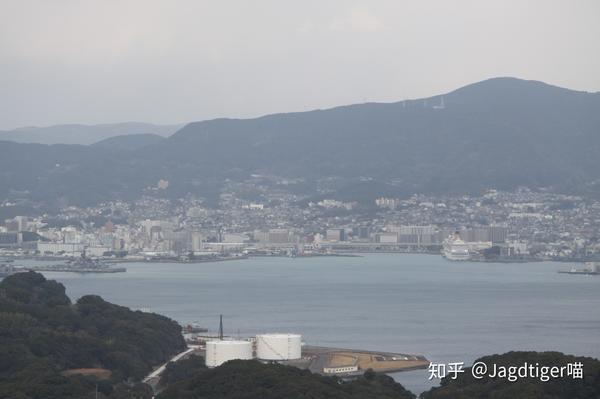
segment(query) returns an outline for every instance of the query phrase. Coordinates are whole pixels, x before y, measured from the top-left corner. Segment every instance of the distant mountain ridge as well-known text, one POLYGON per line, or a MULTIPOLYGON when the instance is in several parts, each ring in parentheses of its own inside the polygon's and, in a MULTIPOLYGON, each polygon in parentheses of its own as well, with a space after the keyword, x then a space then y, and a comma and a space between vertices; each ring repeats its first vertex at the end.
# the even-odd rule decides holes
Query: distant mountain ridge
POLYGON ((131 134, 127 135, 114 136, 104 139, 92 144, 95 147, 99 147, 110 148, 120 150, 135 150, 164 141, 167 138, 156 134, 131 134))
POLYGON ((174 125, 156 125, 147 123, 133 122, 93 125, 73 124, 59 125, 44 127, 25 127, 7 131, 0 131, 0 140, 6 140, 21 143, 54 144, 72 144, 89 145, 111 137, 126 135, 151 134, 167 137, 183 126, 182 124, 174 125))
POLYGON ((274 171, 294 176, 340 175, 402 180, 411 190, 420 191, 480 188, 483 184, 507 187, 518 185, 553 185, 558 179, 569 178, 585 180, 598 178, 598 154, 600 150, 600 94, 571 91, 537 82, 508 78, 496 78, 470 85, 441 96, 386 104, 362 104, 308 112, 272 115, 250 120, 223 119, 189 124, 172 136, 163 148, 164 155, 177 151, 181 160, 202 160, 207 168, 218 164, 219 168, 239 168, 267 173, 274 171))
MULTIPOLYGON (((423 99, 386 103, 367 103, 313 111, 270 115, 253 119, 220 119, 190 123, 164 141, 128 151, 126 156, 106 148, 70 146, 40 146, 0 143, 0 198, 23 194, 38 199, 60 194, 66 202, 91 202, 113 198, 133 198, 162 178, 170 182, 166 195, 179 196, 192 193, 209 197, 218 196, 224 179, 243 180, 254 174, 261 174, 304 178, 307 182, 330 176, 340 176, 350 182, 329 197, 362 199, 368 201, 380 194, 403 196, 418 193, 444 194, 476 192, 486 188, 512 189, 519 186, 538 187, 595 195, 600 191, 600 94, 574 91, 537 82, 510 78, 495 78, 466 86, 446 94, 423 99)), ((305 196, 317 195, 311 188, 303 188, 305 196)))

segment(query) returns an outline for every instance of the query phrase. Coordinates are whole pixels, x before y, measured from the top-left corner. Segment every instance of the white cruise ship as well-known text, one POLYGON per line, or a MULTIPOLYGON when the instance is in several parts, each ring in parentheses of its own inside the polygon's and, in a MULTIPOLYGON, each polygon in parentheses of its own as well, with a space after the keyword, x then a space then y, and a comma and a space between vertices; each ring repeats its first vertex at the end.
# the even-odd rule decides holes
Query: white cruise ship
POLYGON ((448 237, 443 243, 442 255, 448 260, 459 261, 463 261, 470 259, 469 245, 461 239, 459 234, 457 232, 448 237))

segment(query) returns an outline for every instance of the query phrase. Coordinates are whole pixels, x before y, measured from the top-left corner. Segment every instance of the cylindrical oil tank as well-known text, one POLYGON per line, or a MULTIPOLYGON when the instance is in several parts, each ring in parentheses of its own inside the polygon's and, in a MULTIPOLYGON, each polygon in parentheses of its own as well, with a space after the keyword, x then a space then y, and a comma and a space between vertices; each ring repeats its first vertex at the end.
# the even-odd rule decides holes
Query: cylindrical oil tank
POLYGON ((242 359, 243 360, 248 360, 253 358, 252 344, 248 341, 234 340, 215 340, 206 342, 206 347, 205 362, 207 367, 216 367, 230 360, 242 359))
POLYGON ((301 358, 301 335, 295 334, 262 334, 256 336, 256 354, 258 359, 263 360, 271 360, 275 361, 284 360, 292 360, 301 358))

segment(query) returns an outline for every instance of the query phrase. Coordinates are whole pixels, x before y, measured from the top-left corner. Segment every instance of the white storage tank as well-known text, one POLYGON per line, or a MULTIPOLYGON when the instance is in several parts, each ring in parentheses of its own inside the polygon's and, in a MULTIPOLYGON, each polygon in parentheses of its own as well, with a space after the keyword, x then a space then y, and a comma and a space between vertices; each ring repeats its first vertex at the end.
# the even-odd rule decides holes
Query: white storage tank
POLYGON ((275 361, 284 360, 292 360, 301 358, 301 335, 295 334, 262 334, 256 336, 256 354, 258 359, 263 360, 271 360, 275 361))
POLYGON ((238 359, 245 360, 249 360, 253 358, 252 345, 249 341, 233 340, 215 340, 206 342, 206 347, 205 362, 207 367, 216 367, 230 360, 234 360, 238 359))

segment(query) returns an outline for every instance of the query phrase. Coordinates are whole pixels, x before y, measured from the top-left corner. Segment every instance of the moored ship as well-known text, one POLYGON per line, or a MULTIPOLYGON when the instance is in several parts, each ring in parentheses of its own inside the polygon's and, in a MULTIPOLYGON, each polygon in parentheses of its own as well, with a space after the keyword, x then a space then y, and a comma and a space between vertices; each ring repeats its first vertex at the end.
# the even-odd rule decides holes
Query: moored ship
POLYGON ((25 268, 29 270, 41 272, 64 272, 87 273, 119 273, 126 272, 127 269, 123 267, 111 267, 109 263, 87 257, 83 254, 80 258, 70 260, 66 263, 46 266, 32 266, 25 268))
POLYGON ((460 238, 460 234, 457 232, 449 236, 443 243, 442 250, 442 254, 446 259, 454 261, 465 261, 470 259, 470 255, 469 246, 460 238))

